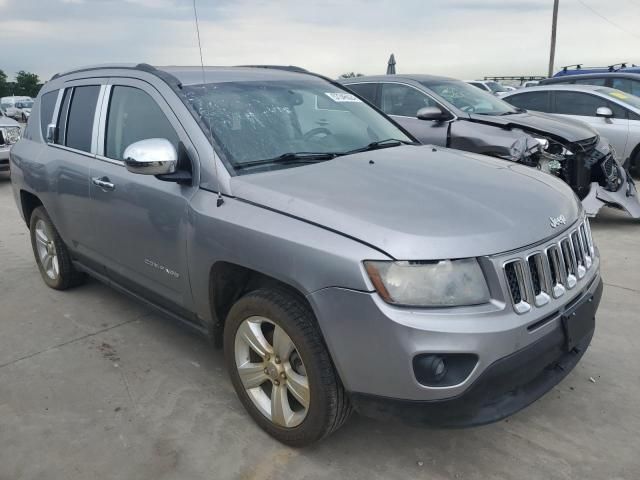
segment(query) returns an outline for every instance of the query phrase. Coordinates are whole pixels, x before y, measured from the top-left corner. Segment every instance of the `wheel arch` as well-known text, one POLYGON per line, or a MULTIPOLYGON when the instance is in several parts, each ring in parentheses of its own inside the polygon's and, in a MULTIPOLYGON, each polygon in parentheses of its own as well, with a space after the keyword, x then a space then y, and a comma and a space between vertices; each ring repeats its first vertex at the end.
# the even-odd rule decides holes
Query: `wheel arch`
POLYGON ((43 205, 42 201, 37 196, 32 193, 25 190, 20 190, 20 200, 23 217, 28 227, 29 225, 31 216, 34 210, 38 207, 43 205))
POLYGON ((640 171, 640 141, 634 148, 631 153, 629 157, 630 162, 629 165, 629 169, 632 170, 640 171))
POLYGON ((221 347, 226 318, 231 308, 242 296, 251 291, 261 288, 272 288, 284 291, 296 297, 305 304, 313 312, 312 307, 305 295, 300 289, 288 283, 253 269, 234 263, 223 261, 218 261, 211 267, 209 277, 209 301, 212 320, 211 335, 215 345, 221 347))

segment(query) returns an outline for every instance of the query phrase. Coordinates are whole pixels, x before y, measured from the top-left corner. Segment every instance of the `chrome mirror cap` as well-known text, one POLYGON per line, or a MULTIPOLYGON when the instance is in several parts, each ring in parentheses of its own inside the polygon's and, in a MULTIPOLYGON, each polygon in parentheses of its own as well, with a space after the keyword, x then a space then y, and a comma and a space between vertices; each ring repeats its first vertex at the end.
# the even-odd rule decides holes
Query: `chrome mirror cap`
POLYGON ((160 138, 153 138, 135 142, 126 148, 123 155, 126 168, 132 173, 150 175, 163 175, 176 172, 178 159, 176 149, 168 140, 160 138))

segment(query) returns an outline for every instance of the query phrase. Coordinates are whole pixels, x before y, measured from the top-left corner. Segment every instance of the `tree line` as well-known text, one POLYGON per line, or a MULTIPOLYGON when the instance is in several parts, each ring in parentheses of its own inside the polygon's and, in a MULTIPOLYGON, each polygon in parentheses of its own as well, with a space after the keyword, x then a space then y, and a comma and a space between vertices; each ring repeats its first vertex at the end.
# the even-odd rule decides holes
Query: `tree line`
POLYGON ((10 82, 5 72, 0 69, 0 97, 10 96, 14 95, 19 96, 27 96, 35 98, 37 95, 42 85, 37 74, 32 73, 22 70, 17 72, 15 81, 10 82))

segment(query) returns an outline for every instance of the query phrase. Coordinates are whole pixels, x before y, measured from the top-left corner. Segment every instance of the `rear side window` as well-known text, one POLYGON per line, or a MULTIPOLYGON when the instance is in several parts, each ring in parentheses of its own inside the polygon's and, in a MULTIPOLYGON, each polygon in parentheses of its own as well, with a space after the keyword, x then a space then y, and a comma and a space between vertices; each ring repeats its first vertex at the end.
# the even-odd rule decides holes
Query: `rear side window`
POLYGON ((66 138, 65 146, 90 153, 91 149, 93 126, 96 107, 100 86, 80 86, 74 88, 67 121, 66 138))
POLYGON ((71 96, 72 96, 73 88, 68 88, 64 91, 63 98, 58 116, 57 127, 57 134, 54 143, 61 145, 65 145, 67 125, 67 121, 68 115, 71 96))
POLYGON ((576 79, 574 83, 580 85, 589 85, 602 86, 606 86, 606 79, 604 78, 588 78, 586 79, 576 79))
POLYGON ((123 160, 124 150, 131 144, 141 140, 156 138, 168 139, 178 151, 179 138, 173 127, 162 110, 152 97, 145 92, 137 88, 125 86, 115 86, 112 90, 109 106, 105 143, 105 154, 108 158, 123 160))
POLYGON ((372 104, 376 104, 377 84, 373 83, 363 83, 357 84, 347 85, 347 88, 353 91, 357 94, 364 98, 372 104))
POLYGON ((509 103, 521 109, 545 112, 550 112, 549 97, 549 93, 545 91, 541 92, 532 92, 513 95, 505 99, 509 103))
POLYGON ((47 128, 49 124, 53 122, 53 114, 55 107, 56 102, 58 95, 58 90, 57 90, 43 94, 40 100, 40 124, 42 136, 46 141, 47 135, 47 128))
POLYGON ((555 91, 555 107, 553 113, 580 116, 596 116, 596 109, 603 106, 610 106, 607 101, 597 96, 580 92, 564 91, 555 91))

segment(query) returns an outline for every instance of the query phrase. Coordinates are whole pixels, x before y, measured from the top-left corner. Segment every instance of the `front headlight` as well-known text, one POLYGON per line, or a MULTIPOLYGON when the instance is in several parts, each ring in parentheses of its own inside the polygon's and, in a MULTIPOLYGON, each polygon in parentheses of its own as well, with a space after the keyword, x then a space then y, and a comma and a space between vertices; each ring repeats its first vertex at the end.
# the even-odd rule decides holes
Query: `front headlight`
POLYGON ((20 127, 7 127, 9 128, 4 128, 4 137, 5 143, 11 145, 17 143, 20 139, 20 127))
POLYGON ((399 261, 364 261, 365 268, 374 286, 383 299, 389 303, 408 306, 435 307, 444 307, 483 304, 490 300, 488 287, 480 266, 475 258, 468 259, 419 262, 399 261))

